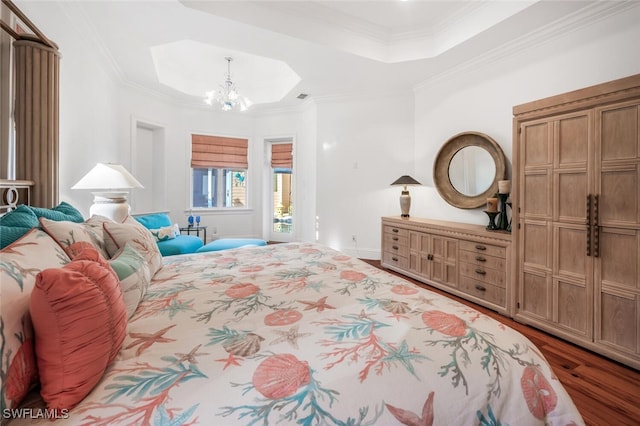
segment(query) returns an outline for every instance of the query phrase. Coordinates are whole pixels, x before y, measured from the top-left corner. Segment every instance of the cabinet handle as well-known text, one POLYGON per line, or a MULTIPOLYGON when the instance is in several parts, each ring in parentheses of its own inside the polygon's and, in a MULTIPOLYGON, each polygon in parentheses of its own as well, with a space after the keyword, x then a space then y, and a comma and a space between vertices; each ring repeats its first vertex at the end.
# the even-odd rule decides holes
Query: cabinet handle
POLYGON ((487 259, 483 257, 479 256, 477 256, 476 255, 475 260, 481 262, 486 262, 487 259))
POLYGON ((395 245, 391 247, 395 250, 398 250, 398 246, 395 245))
POLYGON ((392 238, 393 241, 398 241, 399 239, 399 238, 395 236, 393 237, 392 238))
POLYGON ((433 260, 433 256, 432 254, 428 254, 427 259, 429 260, 433 260))
POLYGON ((391 232, 398 233, 399 231, 399 230, 395 228, 391 230, 393 231, 391 232))
POLYGON ((594 237, 593 235, 594 243, 594 252, 593 256, 597 258, 599 255, 599 235, 600 231, 599 222, 599 195, 594 195, 594 237))
POLYGON ((392 257, 392 260, 395 262, 399 261, 398 260, 398 258, 396 257, 392 257))
POLYGON ((476 269, 475 272, 478 274, 482 275, 486 275, 486 271, 480 269, 476 269))
POLYGON ((479 250, 483 251, 486 250, 486 247, 482 245, 477 245, 474 247, 478 250, 479 250))
POLYGON ((479 291, 483 291, 482 292, 486 291, 486 288, 480 285, 475 285, 475 289, 479 291))
POLYGON ((587 231, 586 240, 587 245, 586 252, 587 256, 591 256, 591 194, 589 194, 588 196, 587 194, 586 207, 586 227, 587 231))

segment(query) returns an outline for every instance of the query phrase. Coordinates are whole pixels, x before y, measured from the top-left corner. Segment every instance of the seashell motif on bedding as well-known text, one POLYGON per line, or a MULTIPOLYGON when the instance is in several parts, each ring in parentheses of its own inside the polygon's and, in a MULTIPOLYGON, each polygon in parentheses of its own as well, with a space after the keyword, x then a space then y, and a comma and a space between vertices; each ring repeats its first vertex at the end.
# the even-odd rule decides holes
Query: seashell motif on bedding
POLYGON ((395 314, 404 314, 409 312, 412 310, 406 302, 402 302, 393 300, 389 300, 381 304, 382 309, 388 312, 395 314))
POLYGON ((222 345, 225 351, 234 355, 245 357, 250 356, 260 351, 261 346, 261 342, 265 340, 264 338, 254 333, 249 333, 247 334, 230 339, 222 345))
POLYGON ((440 311, 435 310, 431 311, 427 311, 422 314, 422 319, 425 324, 432 329, 437 331, 445 335, 453 337, 461 337, 466 335, 467 331, 466 323, 456 315, 447 313, 440 311))
POLYGON ((285 398, 295 394, 298 389, 302 386, 310 383, 311 379, 309 364, 305 361, 301 361, 291 354, 278 354, 267 358, 259 364, 254 373, 252 382, 256 390, 268 399, 276 399, 285 398))

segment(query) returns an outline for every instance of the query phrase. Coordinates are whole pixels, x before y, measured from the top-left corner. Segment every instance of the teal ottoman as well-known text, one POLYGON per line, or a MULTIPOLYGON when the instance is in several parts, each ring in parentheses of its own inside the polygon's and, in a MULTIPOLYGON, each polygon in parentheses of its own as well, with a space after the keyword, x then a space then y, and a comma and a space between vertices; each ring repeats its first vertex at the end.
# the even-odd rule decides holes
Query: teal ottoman
POLYGON ((224 238, 215 240, 201 247, 196 251, 197 253, 223 250, 243 247, 252 246, 264 246, 267 244, 265 240, 261 239, 243 238, 224 238))

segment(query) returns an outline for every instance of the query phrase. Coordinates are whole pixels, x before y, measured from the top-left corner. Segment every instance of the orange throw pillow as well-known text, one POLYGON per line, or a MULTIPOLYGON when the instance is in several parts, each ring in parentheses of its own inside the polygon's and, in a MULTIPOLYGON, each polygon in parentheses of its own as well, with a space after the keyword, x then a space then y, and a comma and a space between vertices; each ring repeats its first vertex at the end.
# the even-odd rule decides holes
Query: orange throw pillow
POLYGON ((35 332, 35 350, 41 385, 41 394, 49 409, 61 410, 73 408, 89 393, 102 377, 108 366, 118 354, 126 333, 127 315, 122 292, 116 275, 107 262, 93 247, 89 247, 63 268, 43 270, 39 273, 30 300, 30 309, 35 332))

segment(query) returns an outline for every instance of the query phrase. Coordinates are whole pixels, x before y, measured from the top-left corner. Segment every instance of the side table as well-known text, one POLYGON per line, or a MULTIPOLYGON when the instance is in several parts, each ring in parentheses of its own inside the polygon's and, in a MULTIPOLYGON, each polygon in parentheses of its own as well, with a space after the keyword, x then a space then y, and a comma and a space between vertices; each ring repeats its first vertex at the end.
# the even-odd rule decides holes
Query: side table
POLYGON ((196 236, 200 237, 200 233, 202 230, 203 234, 203 241, 206 245, 207 240, 206 237, 207 230, 207 226, 189 226, 185 227, 180 227, 179 229, 181 233, 185 231, 187 235, 191 235, 192 231, 196 236))

